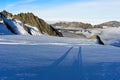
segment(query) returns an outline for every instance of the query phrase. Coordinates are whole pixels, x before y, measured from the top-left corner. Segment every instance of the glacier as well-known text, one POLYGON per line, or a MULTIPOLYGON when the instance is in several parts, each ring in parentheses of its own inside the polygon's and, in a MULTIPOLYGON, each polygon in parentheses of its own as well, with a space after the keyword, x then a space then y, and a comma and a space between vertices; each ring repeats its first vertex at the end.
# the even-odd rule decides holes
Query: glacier
POLYGON ((120 78, 120 71, 119 73, 120 67, 120 48, 118 47, 113 46, 109 45, 100 45, 96 43, 96 40, 84 39, 79 39, 60 37, 55 37, 43 35, 38 36, 22 35, 1 35, 0 38, 0 80, 97 80, 119 80, 120 78))
MULTIPOLYGON (((3 21, 0 21, 0 80, 97 80, 120 80, 120 39, 119 37, 120 33, 120 29, 119 27, 115 28, 95 29, 89 31, 92 33, 78 31, 77 33, 82 33, 86 35, 86 37, 90 37, 92 35, 99 35, 101 40, 103 41, 105 45, 102 45, 98 44, 98 39, 80 38, 61 37, 57 37, 49 36, 44 33, 44 35, 35 27, 27 24, 23 24, 21 21, 14 19, 15 20, 3 17, 5 16, 0 15, 3 21), (29 31, 25 30, 25 26, 29 31)), ((68 35, 71 36, 71 34, 68 35)))

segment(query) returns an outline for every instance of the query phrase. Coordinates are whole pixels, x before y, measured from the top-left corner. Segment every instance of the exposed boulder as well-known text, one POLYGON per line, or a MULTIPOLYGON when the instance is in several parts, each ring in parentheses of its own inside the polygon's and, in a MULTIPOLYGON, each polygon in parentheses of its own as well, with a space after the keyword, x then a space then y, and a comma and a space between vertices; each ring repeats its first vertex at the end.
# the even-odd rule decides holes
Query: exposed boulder
POLYGON ((89 38, 92 39, 96 39, 98 44, 103 45, 104 45, 104 43, 101 39, 100 36, 96 35, 93 35, 89 38))
POLYGON ((97 35, 93 35, 89 37, 91 38, 89 39, 97 39, 97 35))

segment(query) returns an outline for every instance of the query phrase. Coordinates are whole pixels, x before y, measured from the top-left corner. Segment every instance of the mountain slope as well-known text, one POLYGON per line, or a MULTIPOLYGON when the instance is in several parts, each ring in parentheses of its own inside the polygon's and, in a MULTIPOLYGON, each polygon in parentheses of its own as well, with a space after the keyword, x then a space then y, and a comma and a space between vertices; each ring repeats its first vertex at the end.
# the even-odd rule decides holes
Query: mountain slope
POLYGON ((58 22, 51 25, 55 27, 58 26, 68 27, 77 28, 85 28, 83 29, 92 28, 103 28, 103 26, 114 27, 120 27, 120 22, 118 21, 108 21, 110 22, 105 22, 97 25, 93 25, 88 23, 78 22, 58 22))
POLYGON ((68 27, 72 27, 75 28, 73 27, 78 28, 86 28, 84 29, 88 28, 92 28, 92 25, 88 23, 78 22, 59 22, 51 25, 55 27, 58 26, 68 27))
POLYGON ((9 31, 9 30, 1 21, 0 24, 0 35, 7 35, 11 34, 12 35, 11 31, 9 31))
POLYGON ((120 27, 120 22, 116 21, 108 21, 110 22, 106 22, 98 25, 102 26, 115 27, 120 27))
POLYGON ((1 15, 2 21, 3 19, 4 24, 9 30, 10 31, 14 34, 28 34, 26 30, 24 30, 23 25, 22 23, 18 22, 15 20, 7 19, 6 17, 2 16, 1 15))
POLYGON ((34 32, 37 31, 37 33, 45 34, 53 36, 62 36, 62 34, 55 29, 50 25, 49 25, 43 20, 34 15, 35 14, 29 13, 21 13, 16 15, 12 15, 12 14, 6 11, 2 11, 4 12, 1 12, 1 15, 5 17, 2 17, 3 22, 4 22, 7 27, 8 28, 9 28, 12 33, 16 34, 20 34, 21 32, 16 30, 12 30, 14 25, 14 29, 15 28, 19 30, 18 28, 20 28, 21 31, 22 29, 22 34, 26 33, 24 34, 26 34, 28 33, 32 35, 31 30, 33 31, 34 29, 34 32), (11 25, 12 23, 12 28, 10 27, 11 25), (7 23, 6 20, 9 20, 7 23), (10 24, 8 24, 9 21, 10 24), (37 30, 35 30, 36 27, 37 30), (12 19, 7 19, 10 18, 12 19), (18 32, 13 32, 16 31, 18 32), (21 26, 23 27, 20 27, 21 26), (26 32, 27 30, 27 33, 26 32))

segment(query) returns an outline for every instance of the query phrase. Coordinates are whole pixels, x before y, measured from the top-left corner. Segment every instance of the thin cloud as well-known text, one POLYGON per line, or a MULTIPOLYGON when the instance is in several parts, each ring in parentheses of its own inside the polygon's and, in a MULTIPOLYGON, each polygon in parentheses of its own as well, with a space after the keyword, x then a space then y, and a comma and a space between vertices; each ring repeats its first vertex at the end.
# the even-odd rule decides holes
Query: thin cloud
POLYGON ((19 5, 21 5, 31 3, 37 0, 22 0, 20 1, 8 4, 6 7, 6 9, 7 9, 18 6, 19 5))
MULTIPOLYGON (((36 15, 43 19, 47 20, 48 21, 79 21, 91 23, 96 24, 96 23, 100 23, 106 21, 112 20, 116 20, 120 21, 120 17, 119 13, 120 13, 119 9, 120 5, 120 0, 96 0, 81 2, 82 1, 75 3, 76 2, 71 3, 67 3, 62 5, 58 5, 50 6, 48 8, 48 3, 47 5, 45 4, 41 5, 43 4, 29 4, 27 3, 31 3, 37 0, 24 0, 8 5, 13 8, 9 9, 11 8, 8 9, 10 10, 14 13, 21 12, 29 12, 29 11, 34 13, 36 15)), ((42 1, 37 1, 40 2, 42 1)))
POLYGON ((82 21, 86 22, 86 21, 88 22, 97 23, 101 21, 114 20, 120 20, 120 19, 117 18, 120 18, 119 13, 120 13, 119 9, 120 5, 120 0, 100 0, 102 1, 97 1, 83 2, 68 4, 56 7, 50 8, 45 10, 41 10, 40 13, 35 13, 39 16, 45 19, 51 21, 49 20, 54 20, 54 21, 56 20, 61 21, 59 20, 63 21, 61 20, 72 21, 82 21))

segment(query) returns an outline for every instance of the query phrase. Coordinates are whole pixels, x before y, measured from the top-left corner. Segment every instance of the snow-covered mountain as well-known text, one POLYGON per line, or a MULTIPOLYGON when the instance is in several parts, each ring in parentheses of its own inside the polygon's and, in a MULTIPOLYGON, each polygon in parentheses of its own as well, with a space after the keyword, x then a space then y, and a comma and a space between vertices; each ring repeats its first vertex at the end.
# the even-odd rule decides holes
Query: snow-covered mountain
POLYGON ((109 22, 105 22, 103 23, 98 25, 98 26, 102 26, 115 27, 120 27, 120 22, 118 21, 107 21, 109 22))
MULTIPOLYGON (((60 36, 62 35, 58 31, 42 21, 36 18, 32 18, 32 16, 35 17, 31 13, 25 14, 20 14, 16 15, 16 17, 11 14, 6 13, 0 14, 0 18, 3 20, 0 23, 0 76, 0 80, 97 80, 119 80, 120 78, 120 48, 114 46, 120 46, 120 37, 119 39, 120 31, 120 27, 116 27, 112 28, 111 27, 102 29, 75 29, 73 28, 65 29, 62 31, 69 30, 69 33, 70 32, 78 34, 85 38, 56 37, 56 36, 60 36), (41 34, 53 35, 55 36, 50 36, 43 35, 41 34), (41 35, 39 36, 31 36, 29 35, 41 35), (14 34, 20 34, 18 35, 12 35, 14 34), (92 36, 91 39, 88 37, 92 36), (6 17, 9 16, 11 17, 6 17), (38 21, 39 23, 36 22, 38 21)), ((74 34, 69 34, 69 36, 74 36, 74 34)))
POLYGON ((62 21, 64 22, 58 22, 51 24, 51 25, 55 27, 58 26, 62 26, 66 28, 84 28, 84 29, 88 28, 92 28, 93 26, 92 25, 88 23, 78 22, 66 22, 62 21))
POLYGON ((66 28, 80 28, 89 29, 93 28, 91 29, 98 28, 103 28, 104 26, 111 27, 120 27, 120 22, 118 21, 110 21, 99 24, 93 25, 89 23, 77 22, 68 22, 62 21, 64 22, 58 22, 51 24, 51 25, 55 27, 58 26, 62 26, 66 28))
POLYGON ((0 34, 11 34, 9 33, 13 34, 28 35, 40 35, 42 34, 54 36, 62 36, 62 34, 55 29, 50 25, 48 25, 45 21, 41 19, 36 16, 33 15, 35 14, 29 13, 21 13, 17 15, 11 15, 13 14, 6 12, 8 11, 4 11, 0 13, 0 17, 2 21, 1 20, 0 27, 0 34))
POLYGON ((4 24, 3 22, 0 22, 0 35, 8 35, 13 33, 10 31, 9 30, 4 24))

